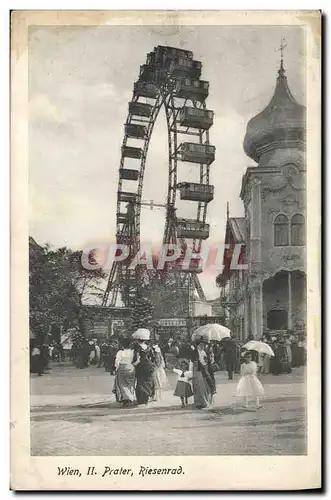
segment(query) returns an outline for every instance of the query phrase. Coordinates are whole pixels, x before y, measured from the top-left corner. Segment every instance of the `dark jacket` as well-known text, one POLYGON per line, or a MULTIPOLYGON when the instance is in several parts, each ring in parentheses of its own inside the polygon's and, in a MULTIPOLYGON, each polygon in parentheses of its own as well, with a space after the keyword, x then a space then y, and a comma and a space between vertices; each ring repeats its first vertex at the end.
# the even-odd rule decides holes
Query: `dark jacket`
POLYGON ((224 354, 226 362, 235 362, 237 357, 237 346, 236 342, 232 339, 228 339, 224 344, 224 354))

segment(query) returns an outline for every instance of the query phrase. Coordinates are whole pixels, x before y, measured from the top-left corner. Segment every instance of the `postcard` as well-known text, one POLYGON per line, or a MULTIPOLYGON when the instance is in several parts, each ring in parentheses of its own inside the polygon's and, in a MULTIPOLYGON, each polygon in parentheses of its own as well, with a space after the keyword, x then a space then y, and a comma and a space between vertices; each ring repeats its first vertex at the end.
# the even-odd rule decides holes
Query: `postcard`
POLYGON ((17 491, 42 490, 169 491, 307 490, 321 487, 321 324, 320 251, 321 203, 321 13, 316 11, 177 11, 12 11, 11 28, 11 488, 17 491))

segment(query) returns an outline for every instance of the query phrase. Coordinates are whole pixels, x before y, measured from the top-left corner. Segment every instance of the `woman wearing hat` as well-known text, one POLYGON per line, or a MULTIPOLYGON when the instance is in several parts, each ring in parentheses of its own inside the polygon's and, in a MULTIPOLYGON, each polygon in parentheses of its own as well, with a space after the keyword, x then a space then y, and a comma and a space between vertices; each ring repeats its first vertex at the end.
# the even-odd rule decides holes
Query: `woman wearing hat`
POLYGON ((205 344, 202 342, 198 342, 197 346, 192 350, 193 372, 192 381, 194 397, 194 401, 196 408, 201 409, 205 408, 212 403, 213 396, 216 392, 216 390, 213 379, 209 371, 210 363, 210 359, 208 353, 205 348, 205 344))
POLYGON ((121 402, 125 406, 132 404, 135 399, 135 369, 132 363, 133 363, 134 351, 130 347, 130 339, 123 337, 121 340, 121 344, 120 349, 117 353, 115 361, 115 367, 116 371, 113 392, 115 393, 117 402, 121 402))
POLYGON ((154 375, 155 367, 154 363, 155 357, 152 348, 147 345, 146 341, 138 340, 133 359, 133 366, 135 366, 136 372, 136 394, 137 404, 140 405, 144 404, 147 405, 149 398, 153 398, 155 394, 155 388, 154 375))

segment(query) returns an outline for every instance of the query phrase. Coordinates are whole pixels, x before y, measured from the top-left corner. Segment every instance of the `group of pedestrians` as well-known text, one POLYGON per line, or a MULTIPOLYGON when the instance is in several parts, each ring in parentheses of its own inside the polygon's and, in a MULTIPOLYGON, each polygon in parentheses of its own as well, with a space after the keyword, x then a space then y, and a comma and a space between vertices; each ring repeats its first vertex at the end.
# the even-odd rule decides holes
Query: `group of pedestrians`
POLYGON ((136 401, 138 405, 147 405, 149 401, 162 399, 162 390, 166 388, 168 384, 167 377, 165 371, 165 363, 159 346, 155 343, 149 344, 145 341, 132 341, 127 338, 120 339, 120 348, 117 353, 115 360, 115 367, 116 371, 113 391, 116 397, 116 400, 126 406, 132 405, 136 401))
MULTIPOLYGON (((205 343, 204 345, 210 359, 210 363, 212 371, 221 371, 226 370, 228 374, 228 379, 232 381, 234 373, 239 373, 241 360, 241 347, 235 336, 229 338, 225 338, 220 342, 205 343)), ((188 340, 176 340, 170 339, 165 341, 161 344, 161 348, 165 355, 169 352, 178 359, 185 358, 191 359, 192 348, 194 351, 194 343, 188 340)))
POLYGON ((79 340, 75 341, 72 346, 71 351, 71 359, 76 368, 80 369, 87 368, 89 364, 89 359, 91 348, 89 341, 85 338, 79 338, 79 340))
POLYGON ((50 361, 58 362, 63 361, 63 350, 57 342, 53 341, 49 343, 40 341, 41 340, 33 339, 30 342, 30 372, 41 376, 50 368, 50 361))
MULTIPOLYGON (((127 337, 120 340, 120 348, 116 356, 115 364, 116 372, 113 391, 117 401, 126 407, 135 403, 139 405, 146 405, 151 401, 156 401, 162 398, 162 390, 169 386, 165 369, 165 364, 160 347, 154 342, 138 341, 132 342, 127 337)), ((212 404, 216 389, 214 371, 218 370, 214 355, 215 345, 204 342, 190 343, 189 349, 185 349, 186 358, 178 358, 175 366, 172 370, 177 376, 176 386, 173 394, 180 399, 182 407, 186 406, 191 398, 193 398, 196 409, 203 409, 212 404)), ((253 359, 252 353, 248 351, 242 355, 240 370, 241 377, 237 386, 236 395, 243 399, 244 407, 248 408, 250 399, 254 400, 257 408, 261 408, 260 399, 264 394, 264 389, 258 378, 258 365, 253 359)), ((236 359, 234 348, 230 338, 228 350, 224 350, 229 358, 229 373, 233 378, 232 370, 236 367, 234 363, 236 359)))
POLYGON ((115 372, 115 360, 118 349, 118 341, 116 340, 102 342, 100 346, 99 343, 96 339, 89 341, 84 338, 79 338, 79 340, 74 342, 70 351, 70 359, 76 367, 81 369, 86 368, 90 365, 100 368, 104 368, 107 373, 114 374, 115 372))
POLYGON ((37 376, 42 376, 49 367, 49 361, 50 357, 49 352, 49 348, 48 343, 38 342, 34 339, 30 341, 30 372, 39 375, 37 376))
POLYGON ((100 347, 100 357, 98 361, 98 367, 103 367, 106 373, 110 373, 111 375, 115 374, 116 369, 115 364, 116 355, 119 349, 118 341, 116 339, 112 340, 103 342, 100 347))
POLYGON ((272 349, 274 353, 274 357, 271 357, 266 354, 259 355, 256 360, 258 364, 260 372, 266 374, 270 373, 276 375, 291 373, 293 368, 302 366, 306 364, 306 345, 303 333, 297 336, 291 335, 286 336, 282 334, 277 336, 268 335, 264 335, 261 340, 269 345, 272 349))
MULTIPOLYGON (((236 394, 244 400, 244 406, 248 408, 249 398, 254 398, 257 408, 261 407, 260 398, 264 393, 262 385, 258 378, 258 373, 271 373, 276 375, 290 372, 294 366, 300 366, 306 363, 306 349, 304 337, 299 337, 279 335, 274 337, 265 335, 261 340, 271 346, 274 352, 274 357, 245 350, 235 337, 225 338, 220 342, 166 340, 159 345, 156 341, 133 340, 125 337, 104 342, 99 346, 97 341, 89 342, 84 338, 73 344, 70 357, 77 368, 83 368, 91 364, 104 368, 106 372, 115 375, 113 390, 117 401, 124 406, 146 405, 151 401, 158 401, 162 399, 162 391, 170 386, 166 373, 167 354, 171 353, 176 361, 169 366, 176 375, 177 379, 174 396, 179 398, 184 408, 193 397, 195 408, 202 409, 212 404, 216 392, 215 371, 227 370, 229 380, 233 379, 234 373, 240 373, 241 377, 238 384, 236 394)), ((48 367, 49 359, 56 359, 60 349, 46 344, 39 344, 34 341, 31 345, 30 371, 41 376, 48 367)))
MULTIPOLYGON (((165 364, 164 355, 160 347, 156 342, 138 341, 131 342, 129 338, 121 338, 120 343, 120 348, 116 356, 115 363, 116 371, 113 390, 117 401, 126 406, 133 405, 136 401, 137 405, 146 405, 151 401, 157 401, 162 399, 162 391, 169 386, 168 380, 165 370, 165 364)), ((189 398, 193 397, 195 406, 200 409, 204 408, 211 404, 216 393, 216 386, 214 372, 215 361, 212 348, 207 344, 202 342, 189 345, 185 352, 185 357, 178 358, 172 370, 178 376, 174 396, 179 397, 183 406, 188 404, 189 398)))

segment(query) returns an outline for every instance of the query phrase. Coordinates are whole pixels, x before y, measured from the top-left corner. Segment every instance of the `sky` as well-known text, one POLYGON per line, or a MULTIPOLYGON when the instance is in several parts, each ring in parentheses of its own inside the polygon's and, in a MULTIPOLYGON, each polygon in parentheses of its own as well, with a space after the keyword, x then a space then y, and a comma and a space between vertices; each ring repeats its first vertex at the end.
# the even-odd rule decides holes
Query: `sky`
MULTIPOLYGON (((40 27, 31 29, 29 36, 29 209, 30 235, 40 244, 50 243, 55 247, 66 246, 73 249, 82 249, 88 245, 103 242, 111 243, 115 242, 118 173, 125 121, 134 83, 137 79, 140 65, 145 63, 146 55, 158 45, 168 45, 193 51, 194 59, 202 62, 202 79, 209 81, 210 85, 207 107, 215 112, 214 124, 210 131, 210 143, 216 146, 216 158, 211 167, 211 182, 215 187, 215 199, 208 205, 207 221, 210 225, 210 242, 223 242, 226 219, 226 203, 230 203, 230 216, 243 216, 243 204, 239 197, 242 177, 248 167, 256 164, 245 155, 242 147, 247 122, 267 105, 273 95, 280 59, 280 38, 285 37, 284 65, 290 88, 297 101, 305 105, 305 65, 304 34, 302 28, 291 26, 173 26, 169 27, 125 26, 91 27, 40 27)), ((161 112, 156 124, 149 149, 144 180, 143 199, 163 203, 167 193, 167 132, 165 118, 161 112)), ((164 226, 165 210, 143 208, 141 218, 141 242, 161 243, 164 226)), ((220 295, 215 283, 216 274, 204 272, 200 279, 208 299, 220 295)), ((181 168, 179 180, 194 180, 197 166, 181 168)), ((192 203, 184 201, 178 209, 178 216, 189 217, 192 203)))

